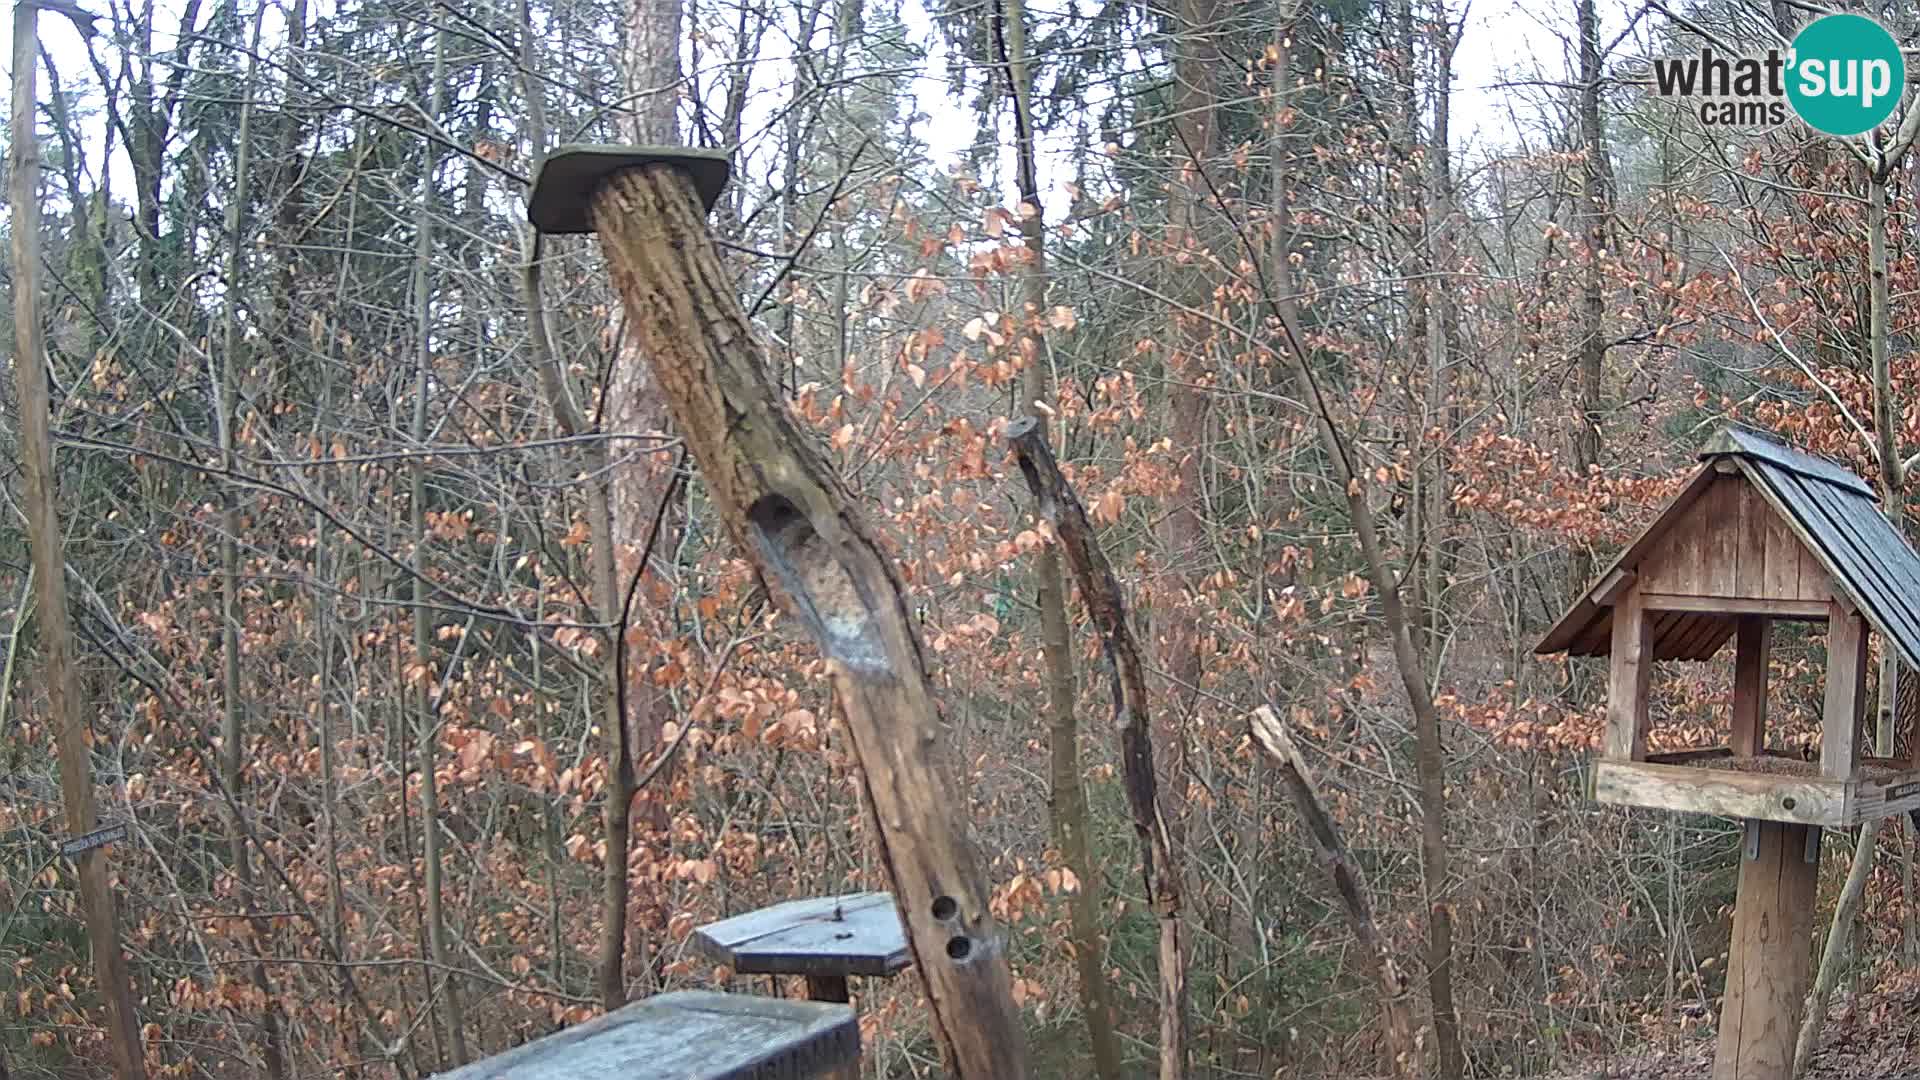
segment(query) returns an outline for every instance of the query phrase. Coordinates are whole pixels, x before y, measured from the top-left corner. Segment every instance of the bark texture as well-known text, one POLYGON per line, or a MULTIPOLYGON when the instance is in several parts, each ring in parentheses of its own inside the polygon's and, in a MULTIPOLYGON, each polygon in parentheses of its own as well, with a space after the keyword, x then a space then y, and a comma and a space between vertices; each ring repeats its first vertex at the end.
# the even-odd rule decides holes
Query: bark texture
POLYGON ((1174 1080, 1185 1075, 1188 1028, 1185 933, 1182 918, 1182 869, 1175 836, 1157 786, 1143 656, 1129 624, 1123 593, 1080 501, 1059 469, 1037 418, 1027 417, 1011 422, 1005 430, 1028 486, 1038 501, 1041 514, 1053 527, 1090 618, 1100 633, 1109 664, 1115 726, 1120 730, 1124 782, 1136 832, 1141 840, 1144 887, 1148 901, 1160 924, 1159 955, 1161 1023, 1159 1074, 1162 1080, 1174 1080))
POLYGON ((690 179, 672 166, 656 165, 623 171, 603 185, 593 203, 593 219, 637 341, 729 533, 763 576, 776 600, 821 648, 847 719, 872 805, 880 850, 927 995, 934 1032, 951 1073, 968 1080, 1027 1076, 1026 1040, 1013 999, 1002 934, 989 909, 989 893, 967 825, 967 803, 948 758, 920 646, 893 566, 864 524, 852 498, 795 422, 766 375, 761 347, 719 259, 690 179))
MULTIPOLYGON (((65 565, 52 460, 49 380, 39 312, 41 203, 39 194, 40 154, 37 138, 10 139, 9 186, 15 342, 14 366, 19 414, 18 446, 39 629, 41 672, 56 740, 65 826, 70 837, 92 831, 98 823, 86 729, 88 713, 74 665, 74 636, 68 611, 65 565)), ((108 866, 110 847, 94 847, 75 859, 97 991, 106 1004, 108 1033, 115 1074, 119 1080, 145 1080, 144 1050, 120 934, 108 866)), ((11 131, 32 132, 36 124, 37 6, 23 2, 14 8, 11 131)))

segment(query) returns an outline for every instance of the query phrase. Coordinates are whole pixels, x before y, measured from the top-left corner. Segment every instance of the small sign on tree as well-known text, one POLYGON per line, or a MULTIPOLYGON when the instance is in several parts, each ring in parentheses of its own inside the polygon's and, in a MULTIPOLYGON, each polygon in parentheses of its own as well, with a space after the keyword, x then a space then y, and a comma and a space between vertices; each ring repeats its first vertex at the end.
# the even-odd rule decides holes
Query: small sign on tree
POLYGON ((64 841, 60 845, 60 854, 70 859, 92 849, 125 839, 128 829, 127 823, 120 822, 104 826, 64 841))

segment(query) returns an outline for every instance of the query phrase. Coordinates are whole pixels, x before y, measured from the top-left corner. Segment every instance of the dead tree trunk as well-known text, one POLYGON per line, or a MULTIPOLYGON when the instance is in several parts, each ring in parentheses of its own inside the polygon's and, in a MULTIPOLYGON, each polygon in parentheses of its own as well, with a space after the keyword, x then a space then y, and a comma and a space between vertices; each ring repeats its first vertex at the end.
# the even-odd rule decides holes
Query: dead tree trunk
POLYGON ((1116 726, 1121 730, 1124 780, 1136 830, 1142 843, 1143 874, 1147 899, 1160 924, 1161 1043, 1159 1051, 1161 1080, 1173 1080, 1184 1075, 1187 1029, 1186 950, 1181 915, 1181 870, 1173 835, 1157 789, 1144 669, 1139 648, 1128 622, 1124 600, 1110 564, 1094 540, 1093 528, 1080 502, 1059 469, 1037 418, 1028 415, 1007 425, 1006 432, 1027 483, 1039 503, 1040 513, 1052 526, 1108 657, 1116 726))
MULTIPOLYGON (((950 1073, 965 1080, 1020 1080, 1028 1074, 1025 1038, 1013 1000, 1001 931, 993 919, 984 875, 965 823, 966 799, 947 761, 931 685, 895 571, 836 474, 817 454, 768 380, 759 345, 702 217, 700 192, 683 159, 627 161, 592 185, 590 216, 640 346, 728 531, 767 582, 777 602, 821 648, 846 716, 874 811, 880 848, 950 1073)), ((533 210, 578 197, 536 185, 533 210)))
MULTIPOLYGON (((1069 925, 1094 1074, 1100 1080, 1118 1080, 1122 1075, 1119 1043, 1115 1033, 1100 917, 1103 885, 1091 855, 1089 813, 1078 746, 1075 676, 1064 578, 1057 553, 1048 548, 1035 554, 1034 567, 1046 678, 1052 815, 1055 835, 1066 867, 1078 878, 1079 886, 1068 899, 1069 925)), ((1014 105, 1018 186, 1022 201, 1021 228, 1029 258, 1020 271, 1023 303, 1017 347, 1023 358, 1023 412, 1033 416, 1050 407, 1054 397, 1052 370, 1041 333, 1049 283, 1046 255, 1044 209, 1040 197, 1031 74, 1027 61, 1026 0, 1004 0, 1001 46, 1014 105)))
POLYGON ((1399 970, 1373 918, 1364 876, 1350 855, 1334 821, 1322 803, 1309 770, 1284 722, 1270 707, 1262 706, 1254 712, 1251 728, 1256 739, 1276 765, 1345 910, 1351 930, 1374 972, 1380 998, 1387 1052, 1392 1073, 1398 1077, 1414 1076, 1420 1062, 1408 1000, 1408 978, 1399 970))
MULTIPOLYGON (((56 742, 66 829, 73 837, 93 830, 97 823, 90 758, 86 735, 88 709, 76 677, 49 426, 50 398, 46 356, 39 322, 40 252, 39 146, 36 137, 37 6, 21 1, 14 7, 11 131, 27 135, 11 139, 9 170, 15 347, 14 363, 19 420, 18 445, 37 609, 42 670, 56 742)), ((144 1049, 119 934, 116 906, 109 879, 107 847, 95 847, 74 858, 98 992, 107 1005, 107 1026, 116 1077, 125 1080, 145 1080, 144 1049)))

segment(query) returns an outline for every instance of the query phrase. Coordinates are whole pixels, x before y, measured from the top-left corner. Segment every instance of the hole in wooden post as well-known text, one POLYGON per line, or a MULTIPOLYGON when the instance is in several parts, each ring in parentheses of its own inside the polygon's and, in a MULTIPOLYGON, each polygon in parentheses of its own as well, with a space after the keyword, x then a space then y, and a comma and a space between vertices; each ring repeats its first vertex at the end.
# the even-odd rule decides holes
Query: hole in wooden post
POLYGON ((873 602, 794 502, 780 494, 768 494, 754 501, 747 514, 766 571, 793 600, 799 615, 826 654, 854 671, 869 675, 886 673, 889 665, 872 611, 873 602))
POLYGON ((1782 797, 1782 805, 1783 809, 1790 811, 1796 807, 1797 803, 1795 798, 1791 796, 1782 797))
POLYGON ((972 948, 970 939, 963 935, 957 935, 949 940, 946 947, 946 951, 950 958, 960 961, 965 960, 970 955, 972 948))
POLYGON ((943 895, 935 898, 931 908, 933 917, 938 920, 945 921, 952 919, 957 913, 957 902, 950 896, 943 895))

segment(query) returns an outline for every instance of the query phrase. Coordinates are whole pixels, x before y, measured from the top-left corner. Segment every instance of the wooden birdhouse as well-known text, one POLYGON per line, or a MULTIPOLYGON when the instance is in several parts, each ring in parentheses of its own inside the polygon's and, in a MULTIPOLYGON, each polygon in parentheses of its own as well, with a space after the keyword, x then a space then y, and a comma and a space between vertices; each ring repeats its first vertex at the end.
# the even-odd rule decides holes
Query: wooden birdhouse
POLYGON ((1730 427, 1701 451, 1702 465, 1665 510, 1566 612, 1535 651, 1609 658, 1607 726, 1593 791, 1600 802, 1740 818, 1747 824, 1714 1080, 1788 1080, 1807 980, 1821 827, 1846 826, 1920 807, 1920 762, 1861 753, 1869 635, 1874 633, 1910 667, 1920 667, 1920 558, 1882 513, 1870 485, 1846 469, 1749 430, 1730 427), (1723 747, 1650 754, 1649 677, 1655 661, 1711 659, 1731 640, 1735 647, 1730 741, 1723 747), (1828 651, 1818 761, 1768 748, 1766 711, 1770 629, 1779 621, 1825 623, 1828 651))

